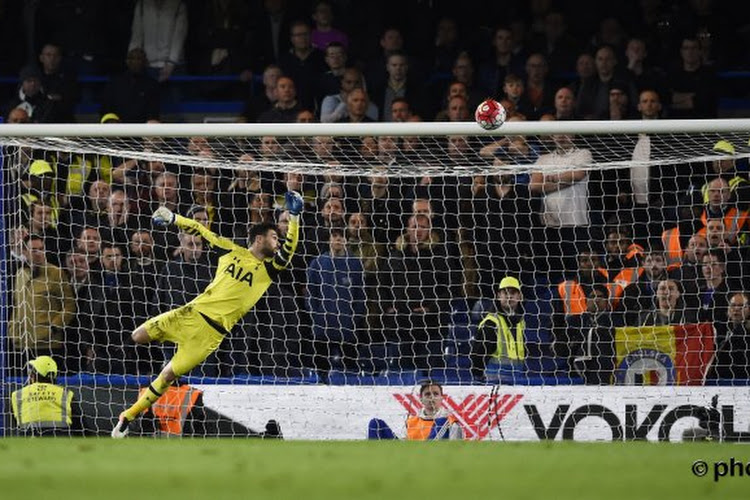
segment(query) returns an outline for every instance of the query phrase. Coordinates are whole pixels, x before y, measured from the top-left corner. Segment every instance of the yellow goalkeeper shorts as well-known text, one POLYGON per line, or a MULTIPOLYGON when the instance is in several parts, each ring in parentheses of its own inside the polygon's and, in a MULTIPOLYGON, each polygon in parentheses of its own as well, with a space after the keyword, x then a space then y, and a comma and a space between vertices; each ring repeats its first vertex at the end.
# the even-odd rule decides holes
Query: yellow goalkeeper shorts
POLYGON ((162 343, 166 341, 177 345, 177 350, 171 361, 173 372, 178 376, 184 375, 200 364, 213 352, 217 349, 225 337, 211 326, 192 305, 188 304, 163 313, 146 321, 143 325, 151 339, 162 343))

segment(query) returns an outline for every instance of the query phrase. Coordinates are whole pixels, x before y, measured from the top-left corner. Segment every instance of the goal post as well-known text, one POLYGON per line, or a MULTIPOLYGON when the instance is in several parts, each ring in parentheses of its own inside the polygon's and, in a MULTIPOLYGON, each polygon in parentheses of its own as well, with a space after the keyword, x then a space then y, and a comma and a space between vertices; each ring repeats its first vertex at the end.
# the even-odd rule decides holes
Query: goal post
POLYGON ((2 173, 0 239, 3 279, 0 301, 0 383, 5 391, 0 412, 9 426, 9 394, 26 382, 28 360, 48 353, 58 362, 61 379, 81 386, 102 427, 174 355, 174 345, 134 345, 129 334, 146 319, 190 302, 214 279, 220 254, 199 236, 153 225, 150 216, 159 205, 196 220, 224 239, 246 247, 251 225, 273 221, 282 239, 289 223, 283 196, 290 189, 304 196, 300 242, 289 269, 282 272, 259 303, 226 335, 219 349, 184 378, 189 383, 204 386, 412 386, 428 378, 449 385, 500 387, 536 385, 741 385, 750 377, 732 338, 749 286, 750 120, 696 120, 509 122, 490 132, 473 123, 258 124, 7 124, 0 127, 2 173))

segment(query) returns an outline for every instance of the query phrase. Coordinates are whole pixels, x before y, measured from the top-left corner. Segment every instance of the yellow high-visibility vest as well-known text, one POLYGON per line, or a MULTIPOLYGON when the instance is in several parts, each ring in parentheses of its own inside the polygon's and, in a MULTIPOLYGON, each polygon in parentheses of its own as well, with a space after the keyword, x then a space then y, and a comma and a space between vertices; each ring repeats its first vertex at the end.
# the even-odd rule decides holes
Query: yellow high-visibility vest
POLYGON ((481 329, 485 323, 490 322, 496 325, 497 337, 497 348, 492 356, 500 360, 507 359, 513 361, 522 361, 526 358, 525 351, 524 333, 525 331, 525 320, 521 319, 516 325, 515 332, 512 331, 506 319, 502 316, 495 314, 488 314, 479 325, 481 329))
POLYGON ((18 426, 23 429, 69 428, 72 423, 72 404, 73 392, 68 389, 53 384, 43 383, 34 383, 12 393, 11 398, 12 411, 18 426))

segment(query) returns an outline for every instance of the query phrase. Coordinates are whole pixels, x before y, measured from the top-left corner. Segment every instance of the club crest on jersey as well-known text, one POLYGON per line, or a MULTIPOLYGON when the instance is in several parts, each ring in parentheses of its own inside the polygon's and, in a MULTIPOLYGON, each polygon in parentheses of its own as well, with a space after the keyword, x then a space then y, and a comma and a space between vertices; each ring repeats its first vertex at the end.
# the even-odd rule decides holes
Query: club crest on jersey
POLYGON ((234 279, 240 282, 247 282, 249 286, 252 286, 253 278, 252 271, 250 270, 245 271, 244 268, 236 266, 234 262, 231 262, 226 268, 224 272, 231 275, 234 279))

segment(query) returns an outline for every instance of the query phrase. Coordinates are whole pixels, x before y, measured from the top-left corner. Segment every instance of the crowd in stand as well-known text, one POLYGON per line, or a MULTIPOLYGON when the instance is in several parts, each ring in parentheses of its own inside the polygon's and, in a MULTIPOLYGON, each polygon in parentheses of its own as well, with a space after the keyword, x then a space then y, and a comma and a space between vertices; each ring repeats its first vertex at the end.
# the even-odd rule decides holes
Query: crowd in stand
MULTIPOLYGON (((202 168, 122 157, 6 148, 7 226, 11 228, 8 281, 13 296, 7 349, 12 369, 20 369, 31 356, 51 354, 65 372, 152 374, 164 353, 131 343, 129 333, 150 315, 187 303, 211 281, 216 258, 199 237, 151 226, 148 217, 160 205, 197 220, 222 236, 244 243, 249 224, 273 220, 284 235, 288 216, 278 198, 289 189, 305 194, 301 244, 288 275, 277 283, 202 369, 206 375, 292 374, 304 369, 377 373, 388 370, 434 369, 446 366, 445 345, 461 308, 472 311, 471 326, 476 326, 483 312, 504 307, 494 292, 504 276, 518 277, 524 303, 512 315, 537 308, 536 322, 550 337, 514 355, 562 360, 562 370, 598 384, 611 380, 612 327, 710 322, 716 330, 713 378, 750 379, 749 226, 750 185, 746 164, 732 159, 690 163, 648 162, 665 158, 675 145, 660 136, 621 137, 617 145, 560 134, 547 139, 502 138, 492 143, 458 136, 423 140, 394 137, 284 139, 269 136, 241 143, 234 169, 202 168), (528 164, 529 175, 393 177, 393 166, 428 167, 433 160, 446 165, 528 164), (334 166, 329 174, 275 173, 257 168, 265 160, 334 166), (633 162, 626 168, 592 171, 582 168, 603 158, 633 162), (345 175, 347 165, 380 165, 368 176, 345 175), (544 165, 569 166, 563 170, 545 170, 544 165), (605 331, 591 342, 591 330, 605 331)), ((460 16, 437 19, 435 45, 412 55, 400 28, 386 24, 379 33, 380 53, 369 53, 354 32, 333 28, 337 2, 315 2, 301 18, 283 1, 265 1, 251 33, 237 28, 249 16, 245 2, 135 2, 126 73, 111 80, 102 100, 102 122, 158 120, 160 98, 176 90, 169 80, 187 69, 188 58, 203 72, 243 75, 262 71, 262 87, 248 98, 243 120, 265 122, 467 121, 475 105, 488 95, 502 100, 511 120, 708 118, 717 116, 716 68, 721 68, 722 19, 712 2, 689 2, 690 9, 663 18, 649 10, 654 2, 641 2, 644 31, 628 34, 616 17, 605 17, 590 40, 573 37, 566 28, 571 20, 547 2, 533 2, 533 12, 489 30, 485 47, 458 32, 460 16), (667 18, 681 31, 654 28, 667 18)), ((8 123, 71 121, 78 95, 74 78, 62 70, 63 54, 74 51, 57 41, 44 40, 37 66, 23 66, 19 91, 5 109, 8 123)), ((167 145, 175 152, 209 159, 225 153, 211 140, 196 137, 167 145)), ((731 157, 743 144, 721 139, 702 153, 731 157)), ((490 350, 472 358, 480 379, 490 350)), ((142 152, 168 146, 144 139, 142 152)))

